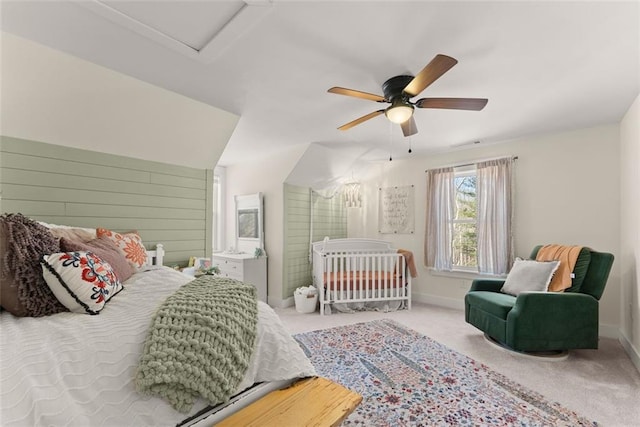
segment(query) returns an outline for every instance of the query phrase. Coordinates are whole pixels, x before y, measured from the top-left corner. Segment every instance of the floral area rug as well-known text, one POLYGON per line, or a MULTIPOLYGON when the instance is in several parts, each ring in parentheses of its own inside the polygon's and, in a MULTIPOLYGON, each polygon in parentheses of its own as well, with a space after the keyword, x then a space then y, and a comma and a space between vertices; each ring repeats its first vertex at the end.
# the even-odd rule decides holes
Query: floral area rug
POLYGON ((379 320, 369 322, 299 334, 294 336, 313 364, 319 375, 330 379, 362 395, 364 400, 344 422, 344 426, 546 426, 594 426, 598 423, 580 417, 573 412, 514 382, 484 365, 392 320, 379 320))

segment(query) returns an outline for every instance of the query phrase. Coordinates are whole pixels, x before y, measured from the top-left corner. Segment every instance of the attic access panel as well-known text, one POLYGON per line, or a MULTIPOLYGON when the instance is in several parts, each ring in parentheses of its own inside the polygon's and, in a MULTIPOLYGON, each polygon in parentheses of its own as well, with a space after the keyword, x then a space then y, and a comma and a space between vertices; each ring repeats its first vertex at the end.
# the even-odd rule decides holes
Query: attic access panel
POLYGON ((178 41, 195 50, 199 51, 207 45, 214 37, 244 6, 245 2, 241 0, 208 2, 204 1, 182 1, 178 2, 162 1, 119 1, 109 0, 102 3, 134 20, 178 41))
POLYGON ((271 0, 247 0, 203 1, 147 1, 87 0, 77 3, 117 25, 145 37, 150 40, 190 58, 206 63, 210 63, 264 17, 271 9, 271 0))

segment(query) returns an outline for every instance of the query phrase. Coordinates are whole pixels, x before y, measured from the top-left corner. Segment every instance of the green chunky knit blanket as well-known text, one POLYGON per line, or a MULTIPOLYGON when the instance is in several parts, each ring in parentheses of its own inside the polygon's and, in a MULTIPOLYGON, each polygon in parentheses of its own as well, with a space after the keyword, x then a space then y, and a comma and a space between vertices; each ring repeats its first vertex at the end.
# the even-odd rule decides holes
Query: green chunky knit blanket
POLYGON ((164 398, 179 412, 188 412, 199 396, 213 404, 226 402, 236 390, 248 367, 257 332, 257 303, 255 287, 230 279, 211 276, 203 276, 188 283, 166 299, 154 316, 146 341, 135 379, 136 387, 139 392, 164 398))

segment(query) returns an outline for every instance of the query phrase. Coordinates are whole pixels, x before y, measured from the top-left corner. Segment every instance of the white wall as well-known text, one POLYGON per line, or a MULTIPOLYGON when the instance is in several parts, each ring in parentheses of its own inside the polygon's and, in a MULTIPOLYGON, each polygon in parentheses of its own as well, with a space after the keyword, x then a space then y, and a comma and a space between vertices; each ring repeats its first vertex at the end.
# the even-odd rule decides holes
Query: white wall
POLYGON ((278 307, 283 305, 283 253, 284 245, 283 238, 284 234, 283 221, 284 196, 283 187, 285 180, 307 148, 305 144, 280 151, 271 153, 270 157, 262 159, 258 162, 237 164, 226 167, 226 244, 225 248, 235 246, 234 239, 236 234, 234 217, 234 196, 262 192, 264 197, 265 247, 268 257, 268 301, 270 305, 278 307))
POLYGON ((212 169, 225 147, 238 121, 238 116, 161 88, 7 33, 0 33, 1 50, 1 71, 0 130, 3 135, 107 153, 204 169, 212 169))
POLYGON ((621 332, 621 341, 634 361, 640 371, 640 186, 640 175, 639 171, 640 159, 640 96, 638 96, 621 122, 620 127, 621 155, 620 174, 621 200, 621 249, 619 259, 621 274, 621 308, 620 312, 621 332))
MULTIPOLYGON (((470 278, 453 278, 434 275, 423 267, 423 251, 426 169, 509 155, 519 156, 515 166, 515 186, 516 192, 514 233, 517 256, 527 257, 536 244, 554 243, 584 245, 600 251, 612 252, 619 260, 620 250, 620 198, 619 171, 620 159, 619 126, 611 125, 563 133, 528 137, 504 143, 425 157, 381 162, 376 165, 376 177, 364 183, 365 199, 362 215, 365 236, 390 240, 398 247, 413 251, 420 266, 419 277, 413 282, 415 300, 462 308, 464 296, 470 285, 470 278), (415 235, 381 235, 377 233, 377 187, 415 185, 415 235)), ((606 326, 602 332, 617 336, 620 308, 620 262, 615 262, 608 283, 600 303, 601 314, 600 322, 606 326)))

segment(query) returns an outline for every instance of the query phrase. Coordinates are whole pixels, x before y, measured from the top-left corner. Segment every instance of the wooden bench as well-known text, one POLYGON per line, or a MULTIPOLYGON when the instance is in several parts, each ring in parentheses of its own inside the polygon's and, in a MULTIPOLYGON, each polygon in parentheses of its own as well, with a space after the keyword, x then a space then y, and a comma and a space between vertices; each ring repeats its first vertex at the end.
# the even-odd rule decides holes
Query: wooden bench
POLYGON ((216 425, 218 427, 236 427, 240 426, 267 427, 281 427, 294 426, 298 427, 311 426, 338 426, 357 406, 363 398, 359 394, 349 390, 338 384, 327 379, 319 377, 313 377, 301 380, 284 389, 274 391, 232 415, 216 425))

